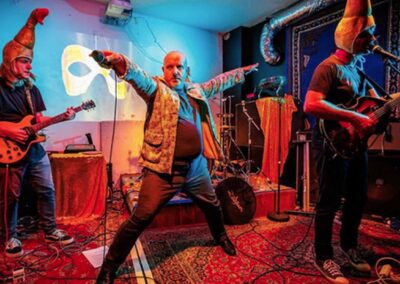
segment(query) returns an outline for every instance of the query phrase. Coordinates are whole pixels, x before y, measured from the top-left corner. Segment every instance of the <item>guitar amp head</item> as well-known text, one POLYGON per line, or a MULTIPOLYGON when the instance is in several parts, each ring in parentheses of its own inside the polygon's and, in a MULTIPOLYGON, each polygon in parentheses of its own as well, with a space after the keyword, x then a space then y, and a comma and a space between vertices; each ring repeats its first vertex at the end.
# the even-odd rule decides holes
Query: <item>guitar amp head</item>
POLYGON ((64 151, 64 153, 76 153, 92 151, 96 151, 95 145, 93 144, 70 144, 68 145, 67 145, 64 151))

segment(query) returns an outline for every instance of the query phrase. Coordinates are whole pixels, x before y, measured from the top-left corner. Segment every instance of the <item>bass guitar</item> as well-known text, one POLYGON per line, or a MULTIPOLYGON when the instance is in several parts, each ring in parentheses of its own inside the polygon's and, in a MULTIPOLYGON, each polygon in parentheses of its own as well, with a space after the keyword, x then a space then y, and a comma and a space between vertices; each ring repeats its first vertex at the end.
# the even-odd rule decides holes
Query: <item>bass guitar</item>
POLYGON ((357 99, 355 104, 349 107, 339 106, 345 109, 354 111, 368 116, 376 122, 374 130, 368 133, 362 134, 351 124, 347 122, 320 119, 319 124, 319 129, 326 140, 329 147, 335 154, 345 159, 350 159, 359 152, 368 148, 367 142, 369 137, 374 134, 380 134, 384 132, 389 121, 390 115, 394 107, 400 103, 400 93, 392 94, 390 100, 384 100, 379 98, 367 97, 361 97, 357 99))
MULTIPOLYGON (((24 144, 19 143, 7 138, 0 138, 0 164, 12 164, 17 162, 24 158, 31 146, 31 145, 45 141, 45 136, 37 132, 44 128, 53 124, 61 122, 66 120, 66 112, 50 118, 40 123, 32 124, 34 117, 33 115, 28 115, 24 117, 21 121, 17 123, 7 122, 6 121, 0 122, 0 126, 10 128, 25 129, 29 136, 27 140, 24 144)), ((89 101, 83 102, 80 106, 72 108, 76 113, 82 110, 89 110, 95 108, 95 103, 91 100, 89 101)))

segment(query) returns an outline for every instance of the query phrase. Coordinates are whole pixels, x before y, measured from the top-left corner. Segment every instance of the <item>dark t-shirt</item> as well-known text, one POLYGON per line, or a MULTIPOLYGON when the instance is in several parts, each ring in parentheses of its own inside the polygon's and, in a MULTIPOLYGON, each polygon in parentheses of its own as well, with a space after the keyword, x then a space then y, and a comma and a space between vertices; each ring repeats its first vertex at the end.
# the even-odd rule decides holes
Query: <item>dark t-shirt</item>
MULTIPOLYGON (((26 115, 30 115, 32 113, 27 100, 25 91, 24 86, 18 87, 13 89, 6 85, 3 79, 0 76, 0 121, 17 122, 21 121, 26 115)), ((32 102, 36 113, 46 110, 42 97, 39 90, 36 86, 32 87, 31 92, 32 102)), ((32 145, 30 152, 31 157, 38 159, 44 156, 45 152, 43 148, 40 144, 36 143, 37 144, 32 145)))
POLYGON ((367 95, 367 89, 370 88, 364 76, 363 77, 356 67, 345 65, 333 55, 331 55, 317 66, 315 70, 310 83, 308 89, 311 90, 323 93, 326 95, 326 100, 336 105, 350 106, 355 103, 356 98, 367 95))
POLYGON ((196 157, 200 154, 202 148, 201 143, 201 134, 200 136, 201 126, 200 119, 198 113, 198 106, 197 102, 193 99, 188 97, 184 91, 177 90, 180 98, 180 103, 178 123, 177 130, 176 143, 174 157, 175 159, 186 160, 190 160, 196 157))
MULTIPOLYGON (((367 80, 355 66, 345 65, 333 55, 330 56, 318 65, 314 72, 308 88, 310 90, 320 92, 326 95, 326 100, 336 105, 349 107, 353 105, 358 97, 367 96, 367 90, 371 88, 367 80)), ((321 140, 321 135, 318 125, 318 120, 316 121, 314 135, 314 140, 321 140)))
MULTIPOLYGON (((10 87, 6 86, 2 78, 0 78, 0 121, 18 122, 27 115, 32 114, 26 97, 25 90, 23 86, 12 89, 10 87)), ((31 90, 32 103, 36 112, 40 112, 46 110, 41 94, 37 87, 33 86, 31 90)))

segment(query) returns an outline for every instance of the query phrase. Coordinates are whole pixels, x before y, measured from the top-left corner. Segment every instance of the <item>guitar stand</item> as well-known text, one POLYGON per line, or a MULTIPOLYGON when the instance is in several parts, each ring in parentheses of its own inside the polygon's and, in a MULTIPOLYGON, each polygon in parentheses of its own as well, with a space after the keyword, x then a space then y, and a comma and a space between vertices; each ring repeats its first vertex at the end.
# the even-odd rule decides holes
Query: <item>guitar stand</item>
POLYGON ((296 186, 297 200, 299 205, 295 210, 285 211, 287 214, 308 216, 316 214, 311 210, 310 203, 310 180, 311 182, 310 173, 310 147, 311 139, 306 136, 310 132, 303 131, 297 131, 296 136, 296 140, 291 142, 296 145, 296 186), (302 165, 301 162, 301 155, 302 157, 302 165))

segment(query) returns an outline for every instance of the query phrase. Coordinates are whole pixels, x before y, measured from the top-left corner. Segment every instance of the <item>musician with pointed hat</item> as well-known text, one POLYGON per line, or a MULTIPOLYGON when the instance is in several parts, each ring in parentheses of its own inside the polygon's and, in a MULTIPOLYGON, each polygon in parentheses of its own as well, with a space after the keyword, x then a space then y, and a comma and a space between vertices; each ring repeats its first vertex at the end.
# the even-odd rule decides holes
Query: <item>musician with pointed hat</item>
MULTIPOLYGON (((34 76, 32 72, 33 49, 35 42, 35 28, 38 23, 42 24, 49 11, 45 8, 39 8, 32 11, 26 23, 14 38, 3 47, 3 60, 0 67, 0 123, 0 138, 4 145, 11 145, 10 141, 15 142, 23 148, 32 134, 32 129, 26 128, 10 127, 11 123, 18 123, 25 117, 32 114, 37 123, 48 119, 40 113, 46 109, 39 89, 33 83, 34 76)), ((5 255, 11 257, 17 257, 23 254, 22 244, 18 238, 16 230, 17 222, 18 202, 23 181, 27 181, 30 190, 34 190, 37 196, 38 204, 39 225, 44 232, 46 241, 67 244, 75 241, 67 233, 57 228, 55 220, 55 193, 50 164, 48 157, 43 147, 39 143, 32 145, 25 157, 16 163, 0 163, 0 209, 2 218, 0 222, 3 236, 5 241, 5 255)), ((65 119, 72 119, 75 111, 70 107, 65 114, 65 119)), ((2 159, 11 158, 10 153, 15 149, 8 149, 5 153, 0 155, 2 159)))
POLYGON ((327 279, 334 283, 349 283, 347 278, 343 274, 333 256, 332 237, 333 223, 335 215, 341 206, 342 196, 344 196, 344 203, 342 207, 342 224, 340 232, 340 246, 342 254, 355 270, 370 273, 371 267, 363 258, 358 248, 358 233, 364 206, 367 198, 368 180, 367 174, 368 164, 366 147, 362 148, 350 157, 334 148, 334 143, 326 137, 322 139, 324 121, 340 121, 346 124, 343 137, 338 140, 343 140, 347 137, 356 137, 360 139, 373 131, 375 127, 375 118, 348 108, 360 97, 379 97, 371 82, 367 79, 362 70, 363 56, 369 53, 369 48, 376 40, 374 36, 375 24, 371 11, 371 5, 370 0, 347 0, 344 13, 335 31, 336 51, 321 63, 315 70, 308 89, 304 106, 304 111, 318 118, 314 133, 314 144, 317 154, 317 168, 319 172, 319 188, 320 198, 316 206, 314 247, 315 251, 315 266, 327 279))

